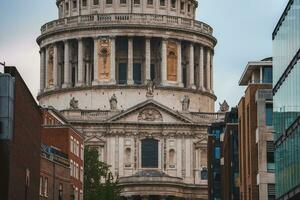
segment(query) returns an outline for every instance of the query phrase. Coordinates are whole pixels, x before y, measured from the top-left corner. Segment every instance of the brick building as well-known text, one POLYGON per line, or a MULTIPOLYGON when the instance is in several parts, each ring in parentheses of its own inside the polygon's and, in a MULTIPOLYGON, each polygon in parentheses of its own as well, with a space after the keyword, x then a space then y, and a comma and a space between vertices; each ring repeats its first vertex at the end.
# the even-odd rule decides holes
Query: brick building
POLYGON ((221 199, 224 200, 239 200, 239 173, 238 138, 238 131, 237 108, 232 108, 231 111, 226 113, 225 118, 225 126, 224 133, 221 134, 221 140, 222 144, 221 149, 221 186, 222 190, 221 199))
POLYGON ((261 199, 275 199, 275 195, 274 156, 274 152, 272 120, 272 108, 272 59, 270 58, 261 61, 249 62, 240 80, 239 85, 242 86, 246 86, 245 95, 239 100, 238 109, 239 149, 240 195, 240 199, 244 200, 261 199))
POLYGON ((67 155, 57 149, 53 147, 50 147, 46 145, 42 145, 41 152, 41 160, 40 181, 40 185, 39 190, 40 200, 72 200, 72 190, 71 185, 70 172, 69 161, 67 155))
POLYGON ((40 138, 41 126, 41 113, 39 107, 19 73, 15 67, 5 67, 4 74, 0 74, 0 164, 0 195, 1 199, 6 200, 24 199, 25 200, 38 200, 39 188, 40 150, 41 136, 40 138))
POLYGON ((49 146, 55 147, 65 154, 66 154, 70 164, 70 173, 71 179, 70 177, 72 187, 74 191, 73 195, 75 200, 83 199, 83 168, 84 146, 84 141, 83 137, 80 132, 70 125, 66 119, 57 111, 53 108, 43 108, 43 118, 42 141, 43 143, 49 146))

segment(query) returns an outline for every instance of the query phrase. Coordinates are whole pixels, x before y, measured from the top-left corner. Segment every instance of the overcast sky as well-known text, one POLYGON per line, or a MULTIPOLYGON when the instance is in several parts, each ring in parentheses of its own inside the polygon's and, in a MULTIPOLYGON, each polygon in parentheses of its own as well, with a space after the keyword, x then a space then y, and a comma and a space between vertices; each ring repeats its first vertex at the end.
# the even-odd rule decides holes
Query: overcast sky
MULTIPOLYGON (((215 86, 215 92, 218 98, 217 102, 221 102, 225 99, 229 102, 230 106, 235 106, 244 92, 244 88, 238 86, 238 81, 248 61, 262 60, 263 58, 272 56, 272 32, 286 5, 289 0, 200 0, 197 12, 197 20, 203 21, 211 25, 214 29, 214 36, 218 39, 218 43, 215 52, 214 64, 215 68, 214 74, 215 86)), ((40 27, 45 23, 57 18, 57 12, 55 0, 0 0, 0 62, 4 61, 9 65, 13 65, 17 67, 34 96, 36 96, 39 88, 39 48, 35 41, 40 33, 40 27)))

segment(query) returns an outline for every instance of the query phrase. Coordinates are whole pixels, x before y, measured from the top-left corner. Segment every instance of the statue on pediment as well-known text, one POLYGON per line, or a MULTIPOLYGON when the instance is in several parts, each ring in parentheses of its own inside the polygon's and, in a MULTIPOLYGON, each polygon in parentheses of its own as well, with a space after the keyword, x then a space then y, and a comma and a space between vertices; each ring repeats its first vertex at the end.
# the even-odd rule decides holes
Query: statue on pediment
POLYGON ((71 109, 75 110, 79 108, 79 104, 78 100, 74 99, 76 98, 74 96, 70 101, 70 109, 71 109))
POLYGON ((153 97, 154 93, 154 84, 152 80, 147 80, 147 91, 146 96, 149 97, 153 97))
POLYGON ((229 106, 226 100, 224 100, 222 104, 220 103, 219 102, 220 108, 220 112, 227 112, 229 110, 229 106))
POLYGON ((182 98, 181 102, 182 106, 182 111, 188 111, 189 109, 190 103, 190 99, 188 95, 186 95, 182 98))
POLYGON ((117 110, 117 102, 118 104, 117 98, 115 94, 112 94, 114 95, 110 98, 109 102, 110 100, 110 109, 113 110, 117 110))

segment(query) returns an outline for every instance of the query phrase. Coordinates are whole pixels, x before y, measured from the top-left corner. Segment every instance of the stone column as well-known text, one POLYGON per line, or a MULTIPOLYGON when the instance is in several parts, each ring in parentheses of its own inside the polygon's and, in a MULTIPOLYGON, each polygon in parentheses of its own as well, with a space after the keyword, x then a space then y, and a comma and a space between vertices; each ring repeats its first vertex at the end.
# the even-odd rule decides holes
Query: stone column
POLYGON ((189 47, 189 88, 196 89, 195 85, 194 76, 194 45, 192 42, 189 47))
POLYGON ((161 63, 161 85, 165 85, 167 80, 167 41, 164 37, 162 40, 161 55, 161 60, 162 58, 161 63))
POLYGON ((147 80, 151 80, 151 38, 147 37, 145 39, 145 84, 147 84, 147 80))
POLYGON ((48 89, 49 87, 49 76, 48 72, 49 64, 49 48, 47 47, 45 47, 45 82, 46 80, 45 85, 45 89, 48 89))
POLYGON ((204 50, 203 46, 200 46, 200 50, 199 63, 199 80, 200 78, 199 83, 199 90, 204 90, 204 50))
POLYGON ((183 87, 182 76, 182 49, 181 42, 180 40, 177 44, 177 79, 178 85, 179 87, 183 87))
POLYGON ((62 87, 65 88, 71 87, 70 86, 70 51, 69 42, 70 41, 66 40, 64 42, 64 82, 62 87))
POLYGON ((98 74, 98 39, 96 36, 94 39, 94 76, 92 85, 98 85, 99 81, 98 74))
POLYGON ((128 60, 127 77, 127 83, 128 85, 132 85, 134 84, 133 77, 133 39, 132 37, 128 37, 128 60))
POLYGON ((77 86, 82 86, 84 83, 84 76, 85 72, 84 67, 84 62, 83 57, 84 53, 83 40, 82 38, 78 38, 78 81, 76 85, 77 86))
POLYGON ((260 70, 260 83, 263 83, 263 67, 261 65, 260 70))
POLYGON ((110 64, 111 65, 110 68, 110 80, 111 84, 116 84, 116 61, 115 63, 116 57, 116 39, 114 36, 110 38, 111 42, 110 44, 111 46, 110 64))
POLYGON ((211 56, 211 73, 210 80, 211 78, 210 85, 210 89, 213 94, 214 90, 213 92, 214 89, 214 74, 213 59, 213 55, 214 55, 212 51, 211 56))
POLYGON ((54 43, 53 46, 53 85, 54 89, 57 89, 58 87, 58 47, 56 43, 54 43))
POLYGON ((210 81, 211 73, 211 62, 210 64, 211 60, 211 56, 210 51, 211 50, 207 49, 207 57, 206 70, 207 86, 206 88, 209 92, 211 89, 211 79, 210 81))
POLYGON ((45 87, 45 73, 46 75, 45 66, 45 50, 41 48, 40 51, 40 93, 42 93, 44 91, 45 87))

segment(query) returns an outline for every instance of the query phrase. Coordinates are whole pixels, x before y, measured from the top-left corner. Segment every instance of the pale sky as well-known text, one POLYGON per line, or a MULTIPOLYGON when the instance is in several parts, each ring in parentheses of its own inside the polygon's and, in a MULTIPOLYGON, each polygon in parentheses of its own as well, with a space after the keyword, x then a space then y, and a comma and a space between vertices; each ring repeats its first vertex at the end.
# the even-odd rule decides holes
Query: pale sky
MULTIPOLYGON (((237 85, 243 71, 248 61, 260 60, 266 57, 272 56, 272 32, 286 5, 289 0, 200 0, 197 12, 197 20, 203 21, 214 27, 214 36, 219 40, 215 50, 214 67, 214 79, 215 93, 218 98, 217 103, 226 99, 231 106, 235 106, 244 92, 244 88, 237 85)), ((55 0, 0 0, 0 62, 4 61, 9 65, 16 66, 23 77, 34 96, 36 96, 39 89, 39 49, 36 40, 40 33, 40 27, 45 23, 57 18, 57 10, 55 0)))

